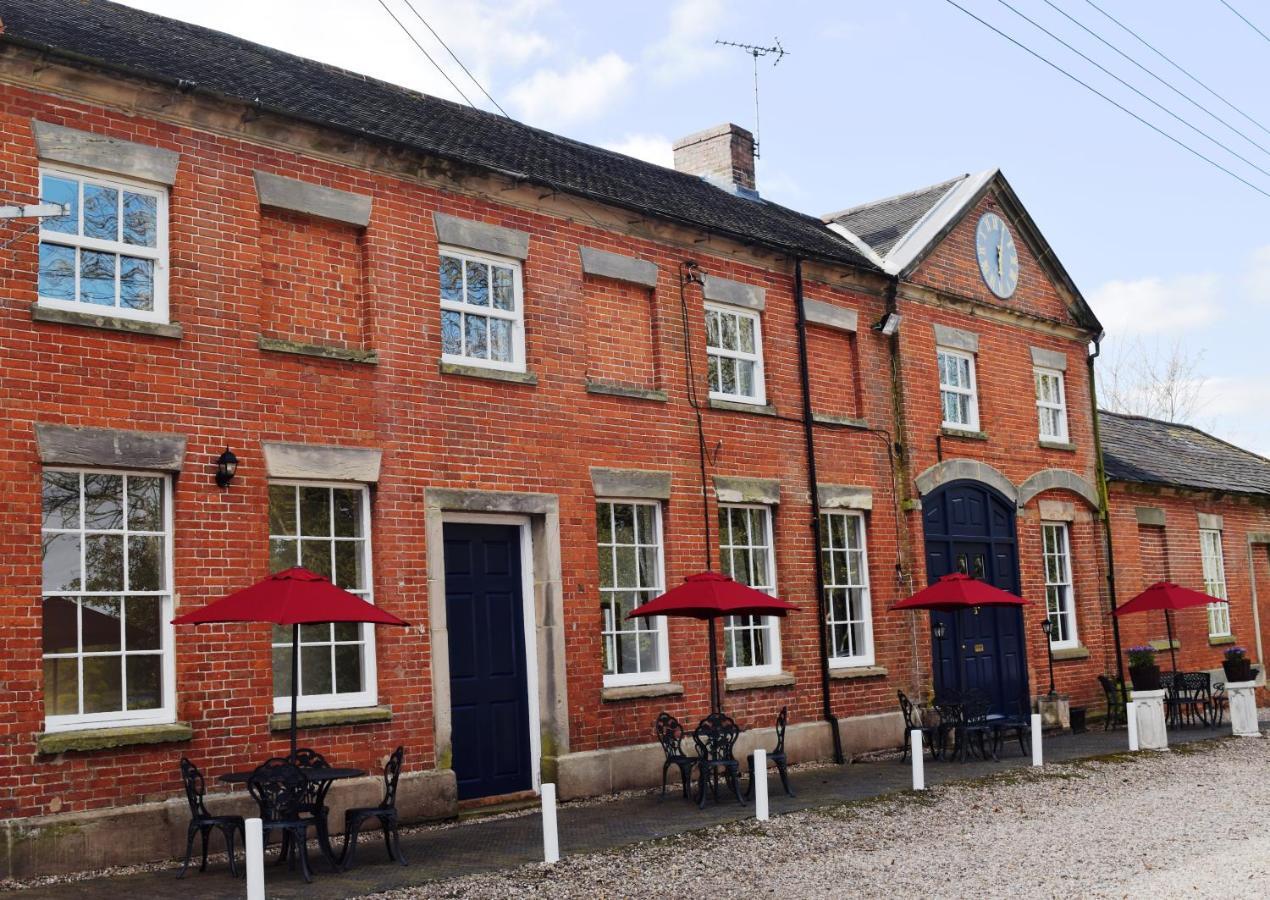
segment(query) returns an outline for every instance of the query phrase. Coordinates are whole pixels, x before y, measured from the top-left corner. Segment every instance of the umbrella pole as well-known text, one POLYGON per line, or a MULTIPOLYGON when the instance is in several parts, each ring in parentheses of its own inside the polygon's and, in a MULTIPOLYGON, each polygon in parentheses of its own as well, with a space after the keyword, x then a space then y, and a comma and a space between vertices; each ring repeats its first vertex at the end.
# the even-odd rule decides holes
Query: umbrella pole
POLYGON ((290 724, 290 760, 295 761, 297 748, 297 708, 299 667, 298 660, 300 627, 298 623, 293 625, 293 637, 291 673, 291 701, 290 724))
POLYGON ((1173 672, 1177 674, 1177 670, 1176 654, 1174 646, 1173 635, 1171 627, 1171 618, 1169 609, 1165 609, 1166 625, 1167 635, 1173 672))
POLYGON ((712 712, 720 712, 721 709, 717 671, 717 643, 715 623, 714 617, 706 620, 708 625, 711 686, 711 694, 712 712))

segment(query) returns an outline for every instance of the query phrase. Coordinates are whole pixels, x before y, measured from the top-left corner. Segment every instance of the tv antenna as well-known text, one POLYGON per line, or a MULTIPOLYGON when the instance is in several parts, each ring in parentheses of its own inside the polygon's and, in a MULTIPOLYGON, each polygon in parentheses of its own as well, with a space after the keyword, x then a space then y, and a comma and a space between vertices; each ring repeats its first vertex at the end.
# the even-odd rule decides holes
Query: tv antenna
POLYGON ((714 44, 742 49, 748 54, 752 56, 754 75, 755 117, 754 155, 756 159, 760 157, 760 123, 759 100, 759 77, 758 62, 761 57, 774 56, 772 63, 774 68, 787 53, 783 48, 778 38, 774 38, 773 46, 762 46, 722 40, 716 40, 714 44))

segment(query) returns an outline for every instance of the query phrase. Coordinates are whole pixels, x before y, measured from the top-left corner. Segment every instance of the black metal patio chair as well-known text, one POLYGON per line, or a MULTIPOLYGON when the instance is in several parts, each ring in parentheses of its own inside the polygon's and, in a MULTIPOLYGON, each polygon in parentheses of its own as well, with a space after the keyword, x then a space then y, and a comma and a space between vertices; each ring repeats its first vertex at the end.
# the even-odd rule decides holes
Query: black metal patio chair
POLYGON ((1220 727, 1223 723, 1226 712, 1229 707, 1229 700, 1224 682, 1217 682, 1212 685, 1211 702, 1211 726, 1220 727))
POLYGON ((690 798, 692 774, 698 762, 698 758, 684 753, 683 742, 686 735, 682 726, 674 716, 664 711, 655 719, 654 730, 665 756, 662 772, 662 797, 666 795, 667 777, 672 765, 678 768, 681 778, 684 799, 690 798))
POLYGON ((977 743, 979 756, 986 760, 990 752, 994 760, 997 758, 995 752, 994 725, 990 718, 991 702, 987 696, 977 691, 972 690, 964 693, 961 699, 961 719, 957 726, 957 757, 964 762, 972 754, 977 743))
POLYGON ((345 812, 345 841, 339 867, 344 871, 353 864, 360 830, 369 820, 378 819, 390 859, 402 866, 409 865, 400 849, 398 830, 398 814, 395 801, 399 777, 404 758, 404 747, 398 746, 390 756, 384 768, 384 793, 379 805, 375 807, 353 808, 345 812))
MULTIPOLYGON (((775 748, 766 754, 767 764, 776 765, 785 793, 791 797, 796 796, 789 785, 787 767, 787 757, 784 749, 785 735, 788 719, 787 707, 782 706, 776 721, 776 734, 777 740, 775 748)), ((747 769, 750 775, 750 779, 746 794, 747 799, 753 794, 756 777, 766 777, 766 771, 759 773, 755 771, 755 754, 750 752, 747 756, 747 769)))
POLYGON ((1098 675, 1098 681, 1103 690, 1107 709, 1104 721, 1104 731, 1111 730, 1125 724, 1126 711, 1125 698, 1119 684, 1106 675, 1098 675))
POLYGON ((318 827, 317 819, 305 809, 310 790, 309 780, 297 766, 287 758, 273 758, 256 768, 247 782, 248 790, 259 806, 262 823, 263 839, 267 847, 271 832, 280 831, 284 837, 279 862, 286 860, 293 869, 298 858, 300 871, 306 883, 313 882, 307 854, 307 832, 318 827))
POLYGON ((184 861, 177 878, 184 878, 192 857, 195 834, 201 834, 202 856, 199 872, 206 871, 207 864, 209 836, 212 829, 221 831, 225 840, 231 874, 237 878, 238 872, 234 848, 234 832, 242 834, 245 842, 245 826, 243 817, 236 815, 213 815, 205 805, 206 784, 202 772, 186 757, 181 758, 180 767, 187 800, 191 814, 191 819, 187 832, 187 843, 184 861))
POLYGON ((903 752, 901 763, 907 762, 909 756, 912 731, 920 729, 924 748, 931 753, 932 759, 938 759, 940 750, 939 740, 941 728, 940 723, 923 723, 915 715, 915 708, 905 693, 901 690, 896 690, 901 712, 905 723, 905 730, 903 738, 903 752))
POLYGON ((706 799, 706 788, 709 781, 716 804, 718 800, 718 782, 721 774, 732 789, 738 803, 744 803, 740 789, 740 764, 734 755, 735 744, 740 734, 740 729, 732 718, 722 713, 712 713, 700 722, 692 736, 698 752, 697 766, 699 771, 698 806, 704 810, 706 799))

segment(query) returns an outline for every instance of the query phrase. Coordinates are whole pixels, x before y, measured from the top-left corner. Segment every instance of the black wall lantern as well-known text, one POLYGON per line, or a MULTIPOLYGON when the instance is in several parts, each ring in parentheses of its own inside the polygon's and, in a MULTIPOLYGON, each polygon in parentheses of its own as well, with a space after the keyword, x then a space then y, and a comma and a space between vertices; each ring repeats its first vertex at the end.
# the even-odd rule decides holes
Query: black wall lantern
POLYGON ((933 624, 932 629, 933 635, 937 640, 942 641, 946 633, 946 626, 944 622, 938 621, 933 624))
POLYGON ((1041 628, 1046 637, 1046 641, 1049 669, 1049 695, 1054 696, 1055 692, 1052 639, 1053 623, 1051 619, 1047 616, 1041 623, 1041 628))
POLYGON ((228 447, 218 458, 215 479, 218 486, 222 488, 226 487, 235 476, 238 464, 238 459, 228 447))

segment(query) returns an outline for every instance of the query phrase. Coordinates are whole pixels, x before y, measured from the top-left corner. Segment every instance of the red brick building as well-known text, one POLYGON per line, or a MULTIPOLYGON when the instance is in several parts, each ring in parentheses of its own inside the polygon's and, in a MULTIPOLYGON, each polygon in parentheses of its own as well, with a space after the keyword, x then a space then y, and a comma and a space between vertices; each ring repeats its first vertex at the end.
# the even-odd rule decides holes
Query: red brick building
MULTIPOLYGON (((655 783, 662 767, 650 724, 665 709, 690 722, 709 709, 707 640, 699 621, 629 621, 628 610, 708 564, 799 605, 787 619, 721 622, 726 710, 761 743, 780 708, 789 707, 794 760, 898 746, 902 734, 895 693, 981 687, 1001 710, 1023 712, 1048 688, 1043 619, 1053 621, 1057 688, 1087 702, 1115 666, 1088 349, 1100 326, 1004 178, 994 170, 819 219, 763 201, 754 184, 752 138, 730 125, 679 141, 675 172, 193 26, 102 2, 23 0, 6 4, 0 46, 1 183, 9 198, 66 204, 10 243, 0 284, 0 466, 8 489, 0 577, 5 647, 0 789, 7 872, 31 873, 176 853, 184 825, 176 763, 185 754, 214 776, 285 752, 291 654, 286 637, 259 626, 172 627, 170 619, 288 565, 309 566, 412 623, 406 630, 317 625, 302 632, 299 714, 303 744, 370 771, 399 743, 408 749, 400 802, 407 817, 452 815, 460 801, 524 794, 554 780, 565 799, 655 783), (1034 599, 1026 611, 940 618, 888 611, 930 578, 962 569, 1034 599), (216 461, 227 447, 240 460, 234 479, 218 487, 216 461)), ((336 808, 375 788, 369 779, 333 796, 336 808)))

